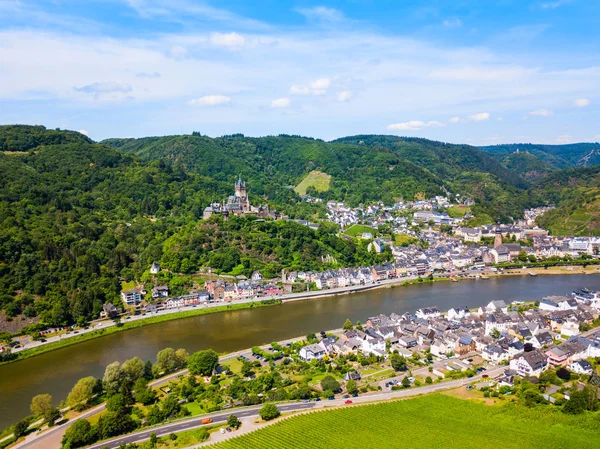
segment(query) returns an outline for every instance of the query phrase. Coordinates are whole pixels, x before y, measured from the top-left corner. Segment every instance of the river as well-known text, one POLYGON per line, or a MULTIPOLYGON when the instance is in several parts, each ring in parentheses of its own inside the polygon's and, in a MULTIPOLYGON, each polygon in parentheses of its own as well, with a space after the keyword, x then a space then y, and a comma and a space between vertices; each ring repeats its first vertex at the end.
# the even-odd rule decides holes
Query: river
POLYGON ((219 352, 230 352, 323 330, 339 328, 348 317, 354 322, 381 313, 385 314, 411 312, 425 306, 436 306, 445 311, 452 307, 466 306, 473 307, 482 305, 494 300, 535 300, 550 295, 564 295, 581 286, 600 291, 600 276, 580 275, 541 275, 536 277, 518 276, 456 282, 443 282, 369 291, 348 295, 294 302, 280 305, 218 313, 165 322, 109 335, 0 367, 0 429, 14 423, 29 413, 29 406, 32 396, 41 393, 50 393, 57 403, 65 398, 78 379, 91 375, 102 377, 106 365, 136 356, 154 361, 156 353, 166 347, 185 348, 190 352, 211 347, 219 352))

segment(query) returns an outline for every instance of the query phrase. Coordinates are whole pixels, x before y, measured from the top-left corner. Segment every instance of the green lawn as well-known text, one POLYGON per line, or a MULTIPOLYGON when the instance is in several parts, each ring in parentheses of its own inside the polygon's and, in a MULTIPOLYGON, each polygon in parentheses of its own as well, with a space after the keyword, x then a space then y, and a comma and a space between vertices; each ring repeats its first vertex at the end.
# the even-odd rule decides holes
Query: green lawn
POLYGON ((583 449, 600 447, 600 435, 594 415, 570 416, 550 407, 530 409, 510 403, 494 407, 441 395, 430 395, 399 401, 338 409, 301 415, 281 421, 265 428, 213 446, 218 449, 291 448, 305 449, 336 448, 445 448, 477 449, 495 447, 522 449, 527 448, 572 448, 583 449))
POLYGON ((298 194, 302 195, 306 194, 306 190, 310 187, 314 187, 317 191, 321 192, 326 191, 329 189, 331 178, 331 176, 325 173, 316 170, 310 172, 294 189, 298 194))
POLYGON ((205 410, 201 408, 199 404, 195 402, 189 402, 191 403, 187 403, 183 406, 186 408, 190 411, 192 417, 193 416, 199 415, 205 413, 207 412, 205 410))
POLYGON ((357 225, 352 226, 344 231, 344 234, 354 237, 360 237, 363 233, 368 232, 372 234, 374 238, 375 237, 378 231, 374 228, 368 226, 355 224, 357 225))
POLYGON ((401 234, 395 234, 394 238, 396 246, 407 246, 416 242, 417 242, 417 238, 405 234, 399 233, 401 234))
POLYGON ((453 206, 448 208, 448 215, 453 218, 460 218, 464 216, 466 214, 471 212, 471 210, 469 207, 453 206))

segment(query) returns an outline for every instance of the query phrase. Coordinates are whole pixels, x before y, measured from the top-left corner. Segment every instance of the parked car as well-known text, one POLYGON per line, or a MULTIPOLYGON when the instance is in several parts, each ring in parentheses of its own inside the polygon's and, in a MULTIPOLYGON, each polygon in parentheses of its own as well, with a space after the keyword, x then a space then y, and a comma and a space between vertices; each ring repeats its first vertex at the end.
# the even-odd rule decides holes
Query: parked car
POLYGON ((349 399, 345 401, 345 403, 346 405, 351 404, 352 404, 352 400, 349 399))
POLYGON ((482 378, 489 378, 489 375, 488 374, 484 374, 483 373, 482 378))

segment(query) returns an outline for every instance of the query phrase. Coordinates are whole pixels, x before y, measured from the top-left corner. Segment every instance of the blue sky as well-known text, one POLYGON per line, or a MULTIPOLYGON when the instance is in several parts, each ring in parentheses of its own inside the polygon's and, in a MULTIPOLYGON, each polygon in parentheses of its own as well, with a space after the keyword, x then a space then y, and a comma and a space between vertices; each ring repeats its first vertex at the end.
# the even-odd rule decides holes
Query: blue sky
POLYGON ((209 1, 183 0, 0 0, 0 124, 23 123, 80 130, 96 140, 112 137, 132 137, 199 132, 213 136, 240 132, 251 136, 286 133, 330 139, 361 133, 409 135, 451 142, 490 144, 513 142, 560 143, 600 140, 600 28, 600 2, 577 0, 419 1, 383 0, 320 1, 267 0, 209 1))

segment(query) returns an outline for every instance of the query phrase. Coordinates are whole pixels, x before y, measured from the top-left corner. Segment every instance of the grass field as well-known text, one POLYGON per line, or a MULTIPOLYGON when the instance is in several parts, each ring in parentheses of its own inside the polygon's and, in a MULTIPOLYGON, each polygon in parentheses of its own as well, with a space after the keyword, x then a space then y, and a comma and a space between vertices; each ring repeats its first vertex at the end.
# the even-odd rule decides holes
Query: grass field
POLYGON ((562 448, 600 448, 600 434, 595 415, 570 416, 548 407, 530 409, 512 404, 494 407, 441 395, 429 395, 406 400, 305 414, 286 419, 260 430, 211 446, 216 449, 293 448, 303 449, 338 448, 452 448, 475 449, 495 447, 510 448, 562 448))
POLYGON ((368 232, 372 234, 374 238, 377 234, 377 230, 373 228, 368 226, 355 224, 349 228, 344 231, 344 234, 354 237, 360 237, 363 233, 368 232))
POLYGON ((327 191, 329 188, 331 180, 331 176, 325 173, 316 170, 310 172, 294 189, 299 195, 304 195, 309 187, 313 187, 319 192, 327 191))
POLYGON ((399 246, 407 246, 416 242, 417 242, 417 238, 405 234, 399 233, 401 234, 395 234, 394 236, 395 244, 399 246))
POLYGON ((464 216, 466 214, 471 212, 471 210, 469 207, 453 206, 448 208, 448 215, 453 218, 460 218, 464 216))

